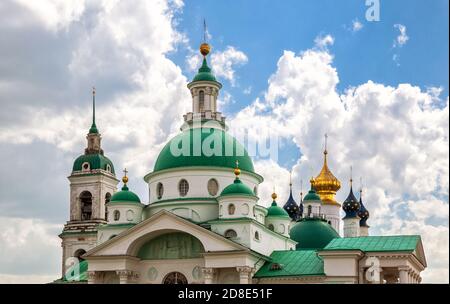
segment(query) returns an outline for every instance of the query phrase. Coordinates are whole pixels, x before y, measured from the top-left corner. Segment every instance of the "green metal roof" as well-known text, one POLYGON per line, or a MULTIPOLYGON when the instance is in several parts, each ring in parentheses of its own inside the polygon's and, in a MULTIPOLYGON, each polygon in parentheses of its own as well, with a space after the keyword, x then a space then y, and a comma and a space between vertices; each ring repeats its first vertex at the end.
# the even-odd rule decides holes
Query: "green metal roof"
POLYGON ((296 246, 297 250, 306 249, 322 249, 327 245, 334 239, 339 237, 339 235, 332 226, 325 221, 315 218, 305 218, 295 224, 291 229, 289 233, 290 234, 290 238, 298 243, 296 246))
POLYGON ((111 168, 111 171, 114 175, 114 167, 112 161, 110 160, 105 156, 99 153, 95 153, 97 154, 85 154, 78 157, 75 161, 73 167, 73 171, 81 171, 82 169, 82 164, 86 162, 90 163, 90 168, 91 170, 96 169, 101 169, 106 170, 106 166, 109 164, 111 168))
POLYGON ((192 82, 201 81, 210 81, 217 82, 216 78, 207 64, 206 58, 204 58, 203 61, 202 65, 198 71, 192 82))
POLYGON ((112 196, 110 202, 108 203, 112 203, 112 204, 120 202, 128 202, 139 203, 141 202, 139 198, 134 192, 128 190, 130 189, 125 185, 122 188, 122 190, 117 192, 112 196))
POLYGON ((307 195, 305 196, 303 200, 306 201, 319 201, 321 200, 319 195, 318 195, 314 189, 310 189, 312 190, 309 190, 307 195))
POLYGON ((364 252, 397 251, 413 251, 415 250, 420 239, 420 235, 401 235, 397 236, 371 236, 361 237, 341 238, 333 239, 323 250, 360 250, 364 252))
POLYGON ((174 168, 203 166, 224 167, 234 169, 236 165, 236 161, 239 161, 239 168, 244 171, 254 173, 254 169, 252 161, 244 147, 233 137, 224 131, 219 129, 201 128, 193 128, 184 131, 169 141, 161 151, 155 163, 154 172, 174 168), (172 149, 177 150, 180 155, 173 155, 172 149), (212 149, 204 149, 204 147, 210 148, 212 149), (205 153, 211 152, 211 155, 205 153))
POLYGON ((293 250, 289 251, 273 251, 270 257, 273 261, 267 262, 258 270, 253 277, 258 278, 288 276, 303 276, 324 275, 324 270, 323 261, 317 254, 315 250, 293 250))
POLYGON ((275 201, 273 201, 270 207, 266 209, 268 210, 266 217, 272 217, 270 216, 280 217, 284 217, 289 218, 289 215, 283 208, 279 207, 275 201))
POLYGON ((233 183, 224 188, 221 193, 220 196, 240 195, 249 196, 255 196, 254 192, 238 178, 236 178, 233 183))

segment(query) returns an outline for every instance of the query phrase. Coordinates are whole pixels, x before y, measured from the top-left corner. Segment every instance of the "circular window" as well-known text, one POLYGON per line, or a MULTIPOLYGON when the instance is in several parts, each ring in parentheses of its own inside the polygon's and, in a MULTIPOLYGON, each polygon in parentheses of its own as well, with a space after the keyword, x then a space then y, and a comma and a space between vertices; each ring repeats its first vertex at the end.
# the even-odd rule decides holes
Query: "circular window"
POLYGON ((132 221, 134 218, 134 212, 132 210, 128 210, 126 215, 127 219, 127 221, 132 221))
POLYGON ((269 230, 274 231, 274 225, 273 224, 269 224, 268 227, 269 230))
POLYGON ((216 179, 210 179, 208 182, 207 189, 208 187, 208 193, 212 196, 216 196, 218 192, 218 183, 216 179))
POLYGON ((166 276, 163 281, 163 284, 186 284, 188 283, 186 278, 182 273, 178 272, 172 272, 167 275, 166 276))
POLYGON ((186 196, 189 190, 189 184, 186 179, 182 179, 179 183, 178 185, 180 196, 184 197, 185 196, 186 196))
POLYGON ((82 164, 82 170, 85 171, 89 170, 90 168, 90 164, 87 162, 86 162, 82 164))
POLYGON ((161 199, 163 195, 164 191, 164 188, 162 183, 158 183, 157 186, 156 191, 158 200, 159 199, 161 199))
POLYGON ((118 221, 120 218, 120 212, 117 210, 115 210, 113 214, 114 218, 114 221, 118 221))

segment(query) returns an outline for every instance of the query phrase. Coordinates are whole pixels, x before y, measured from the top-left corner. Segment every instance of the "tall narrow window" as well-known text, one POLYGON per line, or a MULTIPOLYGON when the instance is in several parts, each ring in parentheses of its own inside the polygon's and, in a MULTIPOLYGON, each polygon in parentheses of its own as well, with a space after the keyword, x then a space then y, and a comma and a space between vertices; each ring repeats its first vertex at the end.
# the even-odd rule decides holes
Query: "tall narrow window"
POLYGON ((108 218, 108 208, 106 207, 106 203, 107 205, 110 201, 111 199, 111 195, 108 191, 108 193, 106 193, 105 198, 105 219, 107 222, 108 218))
POLYGON ((85 191, 80 194, 81 219, 82 220, 90 220, 92 216, 92 195, 90 192, 86 191, 85 191))
POLYGON ((156 189, 157 194, 157 198, 160 199, 162 198, 164 192, 164 188, 162 183, 158 183, 156 189))
POLYGON ((115 210, 113 214, 114 216, 114 221, 119 221, 120 217, 120 212, 117 210, 115 210))
POLYGON ((210 179, 207 184, 208 192, 211 196, 213 196, 217 195, 218 191, 218 183, 216 179, 210 179))
POLYGON ((179 186, 179 192, 182 197, 186 196, 189 190, 189 185, 187 181, 188 180, 182 179, 179 183, 178 188, 179 186))
POLYGON ((233 215, 235 212, 235 206, 234 204, 230 204, 228 207, 228 213, 229 215, 233 215))
POLYGON ((310 205, 308 205, 308 217, 311 217, 312 211, 312 206, 310 205))
POLYGON ((205 97, 204 92, 202 89, 200 92, 199 90, 199 112, 203 112, 204 110, 205 97))

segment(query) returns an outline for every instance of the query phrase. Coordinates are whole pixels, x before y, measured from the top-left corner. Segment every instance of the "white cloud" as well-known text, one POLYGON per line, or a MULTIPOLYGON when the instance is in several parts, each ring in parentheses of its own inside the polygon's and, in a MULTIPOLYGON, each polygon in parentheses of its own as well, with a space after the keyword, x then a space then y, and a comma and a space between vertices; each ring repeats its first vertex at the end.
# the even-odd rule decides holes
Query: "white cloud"
POLYGON ((316 47, 320 49, 325 49, 329 46, 333 45, 334 43, 334 37, 329 34, 328 34, 324 36, 320 35, 315 38, 314 42, 316 47))
MULTIPOLYGON (((436 244, 448 244, 448 221, 449 155, 448 120, 449 116, 448 99, 439 99, 439 89, 423 90, 407 83, 392 87, 370 81, 341 93, 337 92, 338 75, 328 51, 322 49, 306 50, 298 55, 286 50, 279 60, 276 72, 269 78, 269 85, 264 99, 259 99, 230 119, 232 125, 250 128, 249 133, 256 137, 263 130, 270 130, 280 137, 292 140, 303 155, 294 166, 294 191, 299 201, 299 180, 308 181, 310 176, 310 167, 314 168, 314 175, 318 173, 322 165, 323 134, 328 133, 329 166, 342 183, 342 188, 338 193, 338 200, 343 201, 348 193, 349 166, 353 165, 355 177, 363 176, 365 183, 365 202, 371 213, 370 222, 372 234, 422 234, 429 267, 424 274, 425 282, 448 282, 448 245, 436 248, 436 244)), ((277 164, 257 161, 255 167, 269 175, 264 176, 270 181, 261 186, 260 193, 266 195, 272 191, 271 173, 275 177, 280 198, 279 203, 284 204, 288 190, 289 172, 277 164)), ((266 196, 263 202, 270 200, 266 196)))
POLYGON ((221 77, 226 79, 230 81, 231 85, 234 86, 236 82, 235 67, 242 66, 248 62, 248 58, 246 54, 232 46, 227 46, 225 50, 223 51, 212 52, 211 57, 211 65, 216 77, 221 77))
POLYGON ((409 38, 406 33, 407 27, 401 24, 396 24, 395 23, 394 28, 398 29, 400 33, 399 34, 394 41, 393 46, 394 47, 401 47, 405 44, 406 44, 409 39, 409 38))

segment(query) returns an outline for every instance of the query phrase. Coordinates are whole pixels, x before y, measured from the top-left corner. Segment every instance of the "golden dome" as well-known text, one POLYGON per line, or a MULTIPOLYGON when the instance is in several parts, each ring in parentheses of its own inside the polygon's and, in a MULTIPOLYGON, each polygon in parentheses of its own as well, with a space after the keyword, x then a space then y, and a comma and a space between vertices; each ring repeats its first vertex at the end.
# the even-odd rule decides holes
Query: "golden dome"
POLYGON ((207 56, 209 54, 210 50, 210 45, 206 43, 202 43, 200 46, 200 52, 203 56, 207 56))
POLYGON ((332 173, 328 167, 327 162, 327 149, 324 152, 324 163, 321 171, 314 181, 314 187, 317 193, 321 198, 322 201, 326 204, 340 204, 336 200, 334 196, 341 186, 340 182, 332 173))

